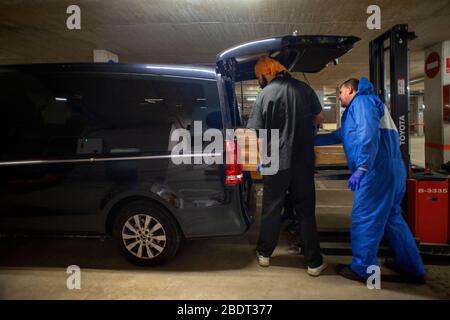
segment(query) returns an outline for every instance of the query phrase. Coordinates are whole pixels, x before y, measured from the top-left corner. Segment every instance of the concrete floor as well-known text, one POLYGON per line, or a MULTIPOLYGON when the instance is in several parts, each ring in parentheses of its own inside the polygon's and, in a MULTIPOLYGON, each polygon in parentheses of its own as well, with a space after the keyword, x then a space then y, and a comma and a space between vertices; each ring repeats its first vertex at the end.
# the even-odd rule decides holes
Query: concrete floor
MULTIPOLYGON (((450 298, 450 268, 448 260, 444 265, 427 265, 428 284, 420 286, 400 282, 397 276, 382 266, 382 290, 369 290, 365 285, 347 280, 335 274, 334 267, 337 263, 349 263, 351 258, 347 256, 327 256, 330 267, 320 278, 307 276, 303 258, 289 251, 290 243, 295 240, 286 232, 282 233, 279 246, 274 254, 269 268, 262 268, 257 265, 254 253, 259 223, 255 223, 247 234, 239 237, 188 241, 174 261, 167 265, 156 268, 142 268, 131 265, 123 259, 111 240, 81 239, 0 239, 0 299, 429 299, 450 298), (66 267, 74 264, 81 267, 81 290, 67 290, 66 285, 66 267)), ((319 227, 323 230, 333 227, 347 228, 350 222, 351 194, 345 188, 345 180, 329 180, 324 178, 325 172, 317 176, 318 207, 317 212, 319 227), (340 213, 335 213, 331 208, 338 201, 340 213)))
POLYGON ((347 299, 429 299, 450 298, 450 270, 449 266, 427 265, 428 284, 420 286, 398 282, 397 277, 383 268, 382 290, 369 290, 362 284, 347 280, 335 274, 333 268, 336 263, 349 263, 350 257, 327 256, 327 261, 332 265, 320 278, 309 277, 306 273, 302 258, 289 252, 287 238, 283 236, 269 268, 260 268, 254 259, 255 230, 246 235, 234 238, 192 241, 186 244, 179 256, 171 264, 153 269, 139 268, 129 264, 121 257, 111 241, 105 241, 81 239, 49 240, 2 240, 0 247, 0 299, 7 299, 347 299), (67 290, 66 285, 66 267, 75 263, 81 267, 81 290, 67 290))

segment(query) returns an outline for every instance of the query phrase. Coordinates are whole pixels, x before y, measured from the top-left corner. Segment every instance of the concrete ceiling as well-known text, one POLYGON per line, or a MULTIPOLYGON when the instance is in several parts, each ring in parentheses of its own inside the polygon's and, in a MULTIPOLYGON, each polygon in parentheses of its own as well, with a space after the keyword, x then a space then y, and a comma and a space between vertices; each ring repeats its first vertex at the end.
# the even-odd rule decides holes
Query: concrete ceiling
MULTIPOLYGON (((410 71, 412 80, 423 75, 423 50, 440 41, 450 39, 450 1, 446 0, 347 1, 313 0, 145 0, 76 0, 52 0, 42 1, 0 0, 0 64, 51 62, 75 62, 92 61, 92 49, 106 49, 118 54, 121 62, 170 63, 213 65, 217 53, 236 44, 275 35, 291 34, 295 29, 301 34, 324 34, 353 35, 362 38, 353 51, 341 58, 339 65, 330 67, 317 74, 307 75, 310 83, 317 88, 327 87, 331 93, 336 84, 347 78, 368 75, 368 42, 396 24, 407 23, 419 37, 411 43, 410 71), (66 7, 74 3, 81 7, 81 30, 70 31, 66 27, 66 7), (381 6, 382 30, 367 30, 367 7, 372 4, 381 6)), ((251 84, 246 86, 245 90, 253 91, 251 84)))

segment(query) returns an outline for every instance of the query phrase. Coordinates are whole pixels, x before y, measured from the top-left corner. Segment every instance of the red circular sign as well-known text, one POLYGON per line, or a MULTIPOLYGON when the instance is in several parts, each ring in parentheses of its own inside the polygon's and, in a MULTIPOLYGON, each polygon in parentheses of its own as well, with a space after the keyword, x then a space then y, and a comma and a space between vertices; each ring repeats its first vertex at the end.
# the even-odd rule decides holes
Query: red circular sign
POLYGON ((425 67, 425 72, 428 78, 432 78, 436 77, 439 73, 441 65, 441 59, 438 53, 434 52, 433 52, 428 55, 428 56, 426 60, 425 67))

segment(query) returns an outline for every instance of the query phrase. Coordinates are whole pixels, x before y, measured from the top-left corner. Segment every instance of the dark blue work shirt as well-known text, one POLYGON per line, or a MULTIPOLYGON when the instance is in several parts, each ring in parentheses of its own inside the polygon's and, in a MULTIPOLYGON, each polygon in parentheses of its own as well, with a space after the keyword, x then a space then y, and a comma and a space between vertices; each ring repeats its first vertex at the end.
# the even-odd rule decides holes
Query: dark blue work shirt
MULTIPOLYGON (((315 92, 308 84, 293 78, 288 75, 284 75, 273 80, 259 93, 247 124, 247 129, 267 129, 270 137, 270 129, 279 129, 279 170, 284 170, 290 168, 292 162, 314 165, 314 150, 313 143, 314 137, 313 118, 322 111, 322 106, 315 92)), ((269 151, 271 143, 269 139, 267 147, 269 151)))

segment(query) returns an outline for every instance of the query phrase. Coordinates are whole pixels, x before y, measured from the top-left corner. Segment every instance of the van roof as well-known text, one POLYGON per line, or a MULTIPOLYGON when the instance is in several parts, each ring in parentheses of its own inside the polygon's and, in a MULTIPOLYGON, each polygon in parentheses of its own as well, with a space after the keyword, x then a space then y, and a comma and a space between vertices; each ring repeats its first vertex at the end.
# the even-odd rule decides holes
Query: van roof
POLYGON ((136 64, 114 63, 46 63, 42 64, 32 64, 10 65, 4 65, 0 66, 0 69, 14 69, 39 72, 98 72, 133 73, 138 73, 184 77, 206 79, 216 79, 217 75, 215 69, 210 67, 201 67, 189 65, 155 64, 136 64))

